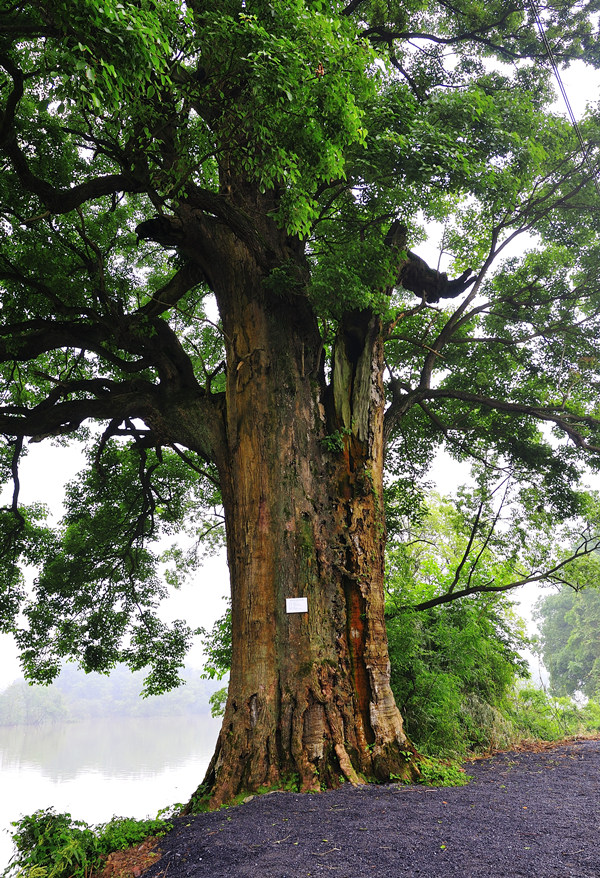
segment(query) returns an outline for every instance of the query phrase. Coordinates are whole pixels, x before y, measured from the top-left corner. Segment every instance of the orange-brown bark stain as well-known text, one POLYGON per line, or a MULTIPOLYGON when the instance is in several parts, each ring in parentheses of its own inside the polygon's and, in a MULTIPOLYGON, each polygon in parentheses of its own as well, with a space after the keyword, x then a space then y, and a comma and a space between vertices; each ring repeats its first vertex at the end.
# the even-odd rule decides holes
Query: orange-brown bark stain
POLYGON ((364 736, 368 744, 373 742, 374 738, 370 723, 370 715, 371 689, 364 657, 365 633, 365 602, 356 583, 347 580, 344 587, 346 599, 348 648, 352 669, 355 693, 359 713, 362 720, 364 736))

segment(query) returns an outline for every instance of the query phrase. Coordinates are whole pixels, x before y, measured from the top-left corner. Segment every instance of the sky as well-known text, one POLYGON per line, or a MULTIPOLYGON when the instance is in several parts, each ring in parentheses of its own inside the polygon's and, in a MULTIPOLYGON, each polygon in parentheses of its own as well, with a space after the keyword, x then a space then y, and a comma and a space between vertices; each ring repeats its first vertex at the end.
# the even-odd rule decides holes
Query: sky
MULTIPOLYGON (((81 469, 84 463, 83 451, 77 447, 51 446, 46 443, 32 445, 21 467, 21 499, 23 503, 44 502, 59 516, 65 483, 81 469)), ((227 565, 224 552, 217 556, 208 558, 198 572, 193 582, 175 593, 163 604, 162 616, 166 619, 183 618, 193 627, 201 625, 207 628, 226 610, 224 599, 229 590, 227 565)), ((591 72, 582 65, 576 63, 562 73, 562 77, 575 117, 580 120, 588 102, 595 103, 600 99, 600 73, 591 72)), ((450 493, 467 480, 468 470, 441 455, 435 462, 432 472, 432 478, 441 494, 450 493)), ((0 690, 21 674, 12 638, 0 634, 0 690)), ((532 630, 531 609, 539 592, 535 587, 526 587, 515 592, 513 597, 519 604, 519 611, 528 621, 530 631, 532 630)), ((435 243, 432 239, 427 248, 420 247, 418 251, 434 265, 437 258, 435 243)), ((201 667, 202 657, 200 647, 194 646, 189 656, 189 665, 201 667)), ((562 98, 557 98, 556 109, 567 114, 562 98)), ((11 500, 8 494, 0 502, 11 500)))
MULTIPOLYGON (((65 484, 83 468, 85 460, 82 448, 75 446, 52 446, 47 443, 32 444, 20 467, 20 499, 22 503, 43 502, 48 505, 56 519, 60 518, 65 484)), ((194 581, 176 591, 172 591, 171 596, 161 605, 161 616, 165 621, 182 618, 192 627, 203 626, 209 629, 215 620, 224 614, 226 608, 225 597, 229 592, 228 570, 224 552, 217 556, 207 558, 195 576, 194 581)), ((0 634, 0 690, 10 684, 21 673, 12 637, 0 634)), ((201 667, 203 654, 198 646, 194 646, 188 655, 188 664, 193 667, 201 667)), ((11 498, 9 494, 1 496, 0 502, 4 503, 11 498)))

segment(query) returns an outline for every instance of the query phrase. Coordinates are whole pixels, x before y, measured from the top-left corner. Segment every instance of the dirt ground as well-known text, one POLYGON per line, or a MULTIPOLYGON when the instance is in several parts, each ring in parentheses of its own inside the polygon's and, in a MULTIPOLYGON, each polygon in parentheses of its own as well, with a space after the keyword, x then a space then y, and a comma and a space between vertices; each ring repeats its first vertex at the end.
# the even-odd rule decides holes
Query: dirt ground
POLYGON ((352 787, 316 794, 274 793, 256 797, 244 805, 211 813, 177 819, 173 830, 159 841, 161 857, 144 874, 144 878, 250 878, 313 878, 320 875, 335 878, 417 878, 449 878, 498 878, 600 878, 600 740, 581 740, 550 749, 504 753, 465 765, 473 780, 466 787, 382 786, 352 787))

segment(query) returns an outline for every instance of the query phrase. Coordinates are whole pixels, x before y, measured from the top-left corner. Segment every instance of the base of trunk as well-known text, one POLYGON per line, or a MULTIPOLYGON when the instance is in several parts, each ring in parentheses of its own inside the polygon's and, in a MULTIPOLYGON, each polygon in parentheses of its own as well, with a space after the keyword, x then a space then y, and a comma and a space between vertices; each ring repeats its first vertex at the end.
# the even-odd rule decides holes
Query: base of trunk
POLYGON ((254 693, 242 702, 230 696, 216 749, 205 778, 186 807, 186 813, 210 809, 241 801, 248 795, 277 789, 312 792, 339 787, 343 783, 357 784, 415 780, 419 774, 414 748, 403 733, 401 719, 390 692, 383 686, 376 687, 378 700, 369 703, 370 722, 365 730, 362 716, 357 716, 357 699, 340 691, 335 669, 323 665, 291 693, 254 693))

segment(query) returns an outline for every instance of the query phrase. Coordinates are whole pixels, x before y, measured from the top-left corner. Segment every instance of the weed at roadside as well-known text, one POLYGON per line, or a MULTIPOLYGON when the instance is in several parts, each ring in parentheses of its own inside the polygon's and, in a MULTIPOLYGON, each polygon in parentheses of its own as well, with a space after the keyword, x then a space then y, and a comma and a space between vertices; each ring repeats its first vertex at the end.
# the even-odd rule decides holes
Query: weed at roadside
POLYGON ((69 813, 56 813, 53 808, 39 810, 11 824, 16 828, 12 838, 16 850, 7 867, 1 875, 5 878, 86 878, 101 865, 108 854, 135 845, 150 835, 160 837, 173 827, 167 820, 160 818, 145 820, 137 820, 132 818, 114 817, 108 822, 91 828, 85 821, 73 820, 69 813))

